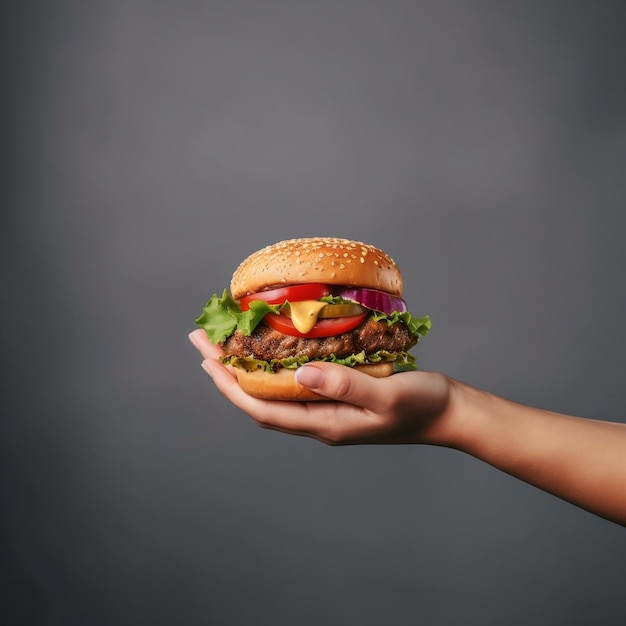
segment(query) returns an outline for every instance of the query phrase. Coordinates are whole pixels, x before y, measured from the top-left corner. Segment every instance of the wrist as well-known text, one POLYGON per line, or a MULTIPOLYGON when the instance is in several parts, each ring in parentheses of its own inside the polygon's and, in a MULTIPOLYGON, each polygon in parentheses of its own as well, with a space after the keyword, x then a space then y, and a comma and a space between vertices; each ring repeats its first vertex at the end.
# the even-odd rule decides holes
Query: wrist
POLYGON ((480 406, 484 407, 489 394, 445 375, 440 375, 442 384, 446 387, 447 401, 443 410, 425 434, 424 443, 457 449, 466 452, 472 449, 473 443, 479 435, 481 410, 474 410, 480 406))

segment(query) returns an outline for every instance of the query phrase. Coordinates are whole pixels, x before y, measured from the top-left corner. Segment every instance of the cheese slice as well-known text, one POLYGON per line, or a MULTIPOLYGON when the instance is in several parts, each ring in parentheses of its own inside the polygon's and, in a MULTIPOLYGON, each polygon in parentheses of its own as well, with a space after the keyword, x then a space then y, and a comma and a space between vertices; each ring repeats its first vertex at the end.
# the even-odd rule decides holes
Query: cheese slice
POLYGON ((296 302, 289 302, 290 314, 291 321, 299 332, 305 334, 311 331, 316 322, 320 311, 328 304, 324 302, 313 300, 307 300, 296 302))

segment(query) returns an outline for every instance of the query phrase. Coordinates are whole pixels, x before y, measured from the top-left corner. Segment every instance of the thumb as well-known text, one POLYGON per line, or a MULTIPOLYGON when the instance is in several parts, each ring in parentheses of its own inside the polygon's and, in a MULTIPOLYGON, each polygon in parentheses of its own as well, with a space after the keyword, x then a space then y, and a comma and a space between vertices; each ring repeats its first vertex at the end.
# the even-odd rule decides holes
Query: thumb
POLYGON ((381 401, 380 393, 376 384, 378 380, 368 375, 343 365, 323 362, 307 364, 298 368, 295 373, 295 378, 298 383, 330 399, 363 407, 371 407, 381 401))

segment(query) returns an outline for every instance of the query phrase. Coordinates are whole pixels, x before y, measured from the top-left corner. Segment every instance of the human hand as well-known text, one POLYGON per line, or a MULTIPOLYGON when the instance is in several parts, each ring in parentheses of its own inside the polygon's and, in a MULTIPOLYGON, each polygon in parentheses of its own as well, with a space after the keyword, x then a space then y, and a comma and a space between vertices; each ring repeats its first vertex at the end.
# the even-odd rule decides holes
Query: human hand
POLYGON ((311 437, 330 445, 390 443, 426 443, 449 445, 453 431, 451 423, 453 417, 452 404, 454 381, 442 375, 429 372, 404 372, 385 378, 374 378, 345 366, 322 362, 308 364, 298 369, 296 375, 298 382, 330 400, 319 402, 285 402, 262 400, 248 395, 240 388, 235 375, 218 361, 223 352, 220 347, 212 344, 202 329, 190 333, 189 337, 204 359, 202 365, 223 395, 235 405, 248 414, 262 427, 292 434, 311 437))

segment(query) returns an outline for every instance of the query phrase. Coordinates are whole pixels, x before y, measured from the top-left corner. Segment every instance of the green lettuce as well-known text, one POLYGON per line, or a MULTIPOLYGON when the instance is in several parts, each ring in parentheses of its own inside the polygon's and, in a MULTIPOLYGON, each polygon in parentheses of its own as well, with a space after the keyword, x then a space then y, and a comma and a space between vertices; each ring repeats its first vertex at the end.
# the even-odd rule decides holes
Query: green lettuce
POLYGON ((211 297, 203 309, 201 316, 196 320, 196 324, 205 330, 210 340, 214 344, 222 342, 235 332, 235 330, 239 330, 245 335, 250 335, 268 312, 279 313, 281 307, 277 305, 270 305, 263 301, 251 301, 249 310, 242 311, 238 302, 231 297, 225 288, 221 297, 215 294, 211 297))
MULTIPOLYGON (((363 351, 359 353, 342 357, 338 357, 332 354, 328 356, 314 359, 316 361, 324 361, 336 363, 350 367, 361 365, 385 362, 393 362, 395 372, 417 370, 417 364, 414 356, 407 352, 390 352, 381 350, 368 355, 363 351)), ((224 356, 220 360, 223 364, 234 366, 249 371, 260 370, 270 372, 275 372, 280 368, 295 369, 309 362, 309 357, 303 355, 298 357, 289 357, 282 359, 273 359, 268 361, 257 359, 253 357, 224 356)))
POLYGON ((386 314, 381 312, 374 312, 372 317, 376 321, 386 321, 389 326, 400 321, 403 322, 408 329, 414 339, 418 339, 421 336, 425 336, 430 330, 432 325, 429 316, 418 317, 414 317, 408 312, 397 312, 397 311, 390 314, 386 314))

